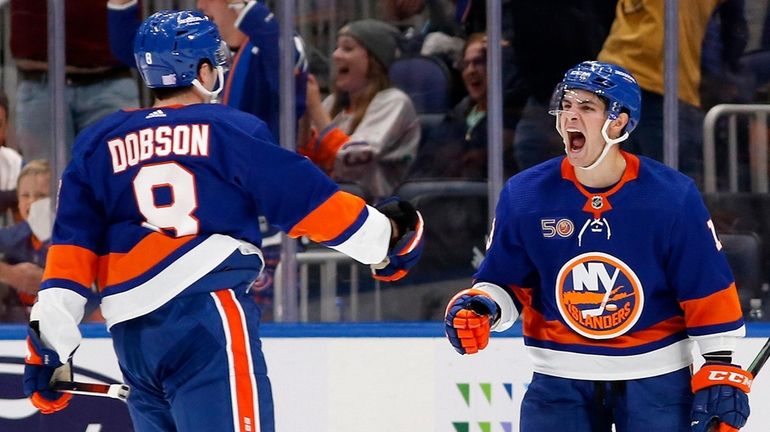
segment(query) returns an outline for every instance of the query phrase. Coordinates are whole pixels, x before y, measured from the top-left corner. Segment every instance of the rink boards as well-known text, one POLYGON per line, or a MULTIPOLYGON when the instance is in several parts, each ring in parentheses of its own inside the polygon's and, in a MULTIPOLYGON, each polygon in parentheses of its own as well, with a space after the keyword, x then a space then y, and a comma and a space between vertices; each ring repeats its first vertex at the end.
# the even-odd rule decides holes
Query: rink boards
MULTIPOLYGON (((518 325, 502 335, 496 335, 486 350, 474 356, 459 356, 444 338, 441 322, 421 323, 321 324, 266 324, 262 328, 264 348, 274 389, 277 432, 351 432, 365 430, 369 432, 462 432, 518 432, 518 408, 531 375, 531 366, 523 345, 518 325)), ((110 399, 76 396, 67 411, 47 416, 39 415, 21 392, 25 328, 21 326, 0 327, 0 431, 122 432, 132 430, 124 403, 110 399)), ((75 356, 76 380, 118 383, 120 376, 109 336, 102 325, 83 326, 85 339, 75 356)), ((765 432, 770 421, 770 411, 759 408, 770 406, 770 375, 770 368, 757 377, 750 398, 753 413, 743 432, 765 432)), ((770 323, 749 325, 749 336, 740 342, 736 361, 746 367, 770 334, 770 323)))

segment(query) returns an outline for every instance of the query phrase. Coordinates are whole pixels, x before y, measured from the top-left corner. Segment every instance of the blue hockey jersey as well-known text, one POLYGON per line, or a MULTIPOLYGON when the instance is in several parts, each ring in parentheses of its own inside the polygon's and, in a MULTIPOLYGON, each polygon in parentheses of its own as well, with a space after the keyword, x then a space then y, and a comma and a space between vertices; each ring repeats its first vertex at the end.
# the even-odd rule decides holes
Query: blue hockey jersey
POLYGON ((257 215, 266 215, 272 223, 294 237, 305 236, 343 252, 364 263, 376 263, 385 258, 390 238, 390 220, 356 196, 338 190, 337 185, 305 158, 276 145, 265 123, 253 116, 223 105, 200 104, 115 112, 83 132, 75 142, 72 159, 62 176, 59 203, 41 292, 52 289, 64 289, 87 297, 95 281, 101 296, 102 311, 108 326, 148 313, 178 295, 247 285, 257 276, 263 264, 259 250, 261 239, 257 215))
POLYGON ((525 342, 537 372, 566 378, 616 380, 655 376, 683 368, 692 363, 691 340, 697 340, 703 353, 733 348, 735 337, 745 334, 734 279, 705 206, 694 183, 685 176, 653 160, 623 153, 628 166, 621 180, 608 190, 590 190, 578 182, 573 168, 565 158, 556 158, 510 178, 501 194, 486 256, 476 275, 475 287, 489 292, 502 307, 503 315, 495 330, 505 329, 521 314, 525 342))

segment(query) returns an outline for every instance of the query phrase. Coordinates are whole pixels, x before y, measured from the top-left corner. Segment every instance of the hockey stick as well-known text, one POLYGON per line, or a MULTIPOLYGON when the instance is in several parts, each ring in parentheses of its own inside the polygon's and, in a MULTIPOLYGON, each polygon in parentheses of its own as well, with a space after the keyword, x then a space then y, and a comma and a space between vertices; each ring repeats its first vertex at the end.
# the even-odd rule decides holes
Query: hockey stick
POLYGON ((747 371, 751 373, 755 377, 760 371, 770 356, 770 337, 768 339, 748 368, 747 371))
POLYGON ((92 396, 108 397, 120 400, 125 402, 130 394, 130 387, 125 384, 108 384, 88 383, 72 381, 56 381, 51 386, 51 390, 62 392, 92 396))

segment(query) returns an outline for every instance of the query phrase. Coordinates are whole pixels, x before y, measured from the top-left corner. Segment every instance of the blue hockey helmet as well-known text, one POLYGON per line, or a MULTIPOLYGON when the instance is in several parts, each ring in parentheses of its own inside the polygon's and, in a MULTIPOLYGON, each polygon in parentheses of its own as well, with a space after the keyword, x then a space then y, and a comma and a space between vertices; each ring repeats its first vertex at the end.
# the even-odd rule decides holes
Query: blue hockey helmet
POLYGON ((141 75, 147 86, 151 88, 168 87, 185 87, 193 84, 197 77, 201 61, 208 61, 212 66, 225 68, 229 59, 229 51, 223 41, 215 24, 199 11, 159 11, 147 18, 138 29, 134 42, 134 56, 141 75))
POLYGON ((566 72, 562 81, 558 84, 552 100, 552 109, 558 110, 565 91, 572 89, 581 89, 595 94, 607 100, 608 119, 613 120, 617 119, 620 113, 625 111, 630 118, 624 132, 630 133, 638 124, 641 114, 641 90, 636 80, 628 71, 621 67, 613 64, 595 61, 585 61, 570 69, 566 72))

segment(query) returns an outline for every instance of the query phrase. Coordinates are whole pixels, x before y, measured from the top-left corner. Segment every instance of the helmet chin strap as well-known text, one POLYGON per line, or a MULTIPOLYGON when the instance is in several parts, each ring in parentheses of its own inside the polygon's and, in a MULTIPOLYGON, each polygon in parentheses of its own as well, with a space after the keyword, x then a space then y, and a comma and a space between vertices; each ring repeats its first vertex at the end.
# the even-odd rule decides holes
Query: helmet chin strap
MULTIPOLYGON (((591 170, 597 167, 604 159, 612 146, 626 140, 629 136, 629 132, 626 132, 618 138, 612 139, 607 135, 607 130, 612 120, 608 118, 605 122, 601 130, 601 134, 605 141, 605 144, 601 153, 595 161, 587 166, 583 167, 576 167, 583 170, 591 170)), ((565 147, 565 153, 569 155, 569 148, 568 135, 563 134, 559 122, 559 118, 557 115, 556 120, 556 128, 558 133, 562 136, 565 147)))
POLYGON ((217 88, 210 91, 205 88, 200 82, 197 78, 192 81, 194 88, 198 90, 199 94, 210 103, 217 103, 219 94, 222 90, 224 86, 224 68, 221 66, 217 66, 216 69, 218 78, 217 83, 217 88))

